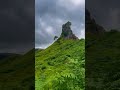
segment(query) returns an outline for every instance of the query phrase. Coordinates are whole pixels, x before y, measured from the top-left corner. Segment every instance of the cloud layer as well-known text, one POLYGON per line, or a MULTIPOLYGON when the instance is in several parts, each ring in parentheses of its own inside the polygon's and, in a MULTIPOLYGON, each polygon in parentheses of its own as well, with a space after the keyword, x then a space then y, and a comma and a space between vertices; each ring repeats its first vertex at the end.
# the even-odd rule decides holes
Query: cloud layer
POLYGON ((114 29, 119 29, 120 31, 120 7, 119 3, 120 5, 120 0, 86 0, 86 8, 89 9, 89 10, 94 18, 95 18, 96 22, 101 25, 107 30, 114 29))
POLYGON ((35 28, 35 24, 34 26, 35 21, 34 19, 35 15, 34 10, 35 12, 34 8, 35 10, 34 6, 35 6, 34 0, 0 0, 0 53, 20 53, 30 50, 32 48, 34 48, 35 34, 34 36, 35 28))
POLYGON ((53 38, 57 35, 58 37, 61 33, 62 29, 62 24, 66 23, 67 21, 71 21, 72 23, 72 29, 74 34, 80 38, 84 38, 85 34, 84 35, 85 29, 85 0, 36 0, 35 3, 35 47, 38 48, 45 48, 50 45, 50 44, 54 42, 53 38))

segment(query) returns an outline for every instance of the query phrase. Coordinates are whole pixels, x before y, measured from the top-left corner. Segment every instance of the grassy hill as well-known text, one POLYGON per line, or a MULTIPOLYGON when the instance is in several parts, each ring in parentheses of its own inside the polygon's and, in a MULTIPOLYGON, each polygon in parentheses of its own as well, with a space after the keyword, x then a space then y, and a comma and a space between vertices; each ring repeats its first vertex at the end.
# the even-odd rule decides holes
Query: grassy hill
POLYGON ((2 60, 0 60, 0 90, 32 90, 34 87, 34 52, 32 49, 31 51, 24 55, 12 55, 7 58, 6 58, 2 60))
POLYGON ((0 60, 1 60, 8 57, 13 56, 19 56, 19 54, 7 53, 0 53, 0 60))
POLYGON ((91 90, 119 90, 120 88, 120 41, 120 32, 114 31, 110 31, 112 32, 106 32, 102 35, 98 36, 99 35, 87 34, 86 35, 86 89, 91 90))
POLYGON ((85 41, 84 39, 78 40, 67 39, 67 40, 61 38, 58 40, 46 49, 41 51, 37 51, 35 55, 35 86, 36 90, 84 90, 85 82, 85 47, 85 41))

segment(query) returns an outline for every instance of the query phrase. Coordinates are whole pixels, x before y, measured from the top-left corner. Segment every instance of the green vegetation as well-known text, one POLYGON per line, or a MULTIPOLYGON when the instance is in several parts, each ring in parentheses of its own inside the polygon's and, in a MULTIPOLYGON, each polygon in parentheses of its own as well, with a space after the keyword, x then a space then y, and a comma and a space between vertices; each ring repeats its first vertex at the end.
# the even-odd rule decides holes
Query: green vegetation
POLYGON ((46 49, 41 51, 37 51, 35 55, 35 86, 36 90, 84 90, 85 88, 85 41, 84 39, 78 40, 74 40, 70 39, 65 40, 61 38, 58 39, 58 40, 46 49))
POLYGON ((34 50, 31 50, 31 51, 24 55, 13 55, 9 57, 2 60, 0 60, 0 90, 34 90, 34 72, 33 74, 34 70, 34 50))
POLYGON ((120 57, 120 32, 111 30, 113 31, 107 32, 106 32, 102 35, 98 36, 91 34, 86 34, 86 90, 118 90, 120 89, 120 57))

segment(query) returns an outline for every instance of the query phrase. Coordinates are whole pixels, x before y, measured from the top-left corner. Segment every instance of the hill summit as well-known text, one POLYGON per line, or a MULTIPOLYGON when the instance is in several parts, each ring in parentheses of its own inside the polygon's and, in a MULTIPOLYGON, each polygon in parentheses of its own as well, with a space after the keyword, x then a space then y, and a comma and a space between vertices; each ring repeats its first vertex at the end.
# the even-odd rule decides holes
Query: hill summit
POLYGON ((61 37, 65 39, 71 39, 78 40, 78 37, 74 36, 76 35, 74 34, 73 33, 70 26, 71 26, 71 22, 68 21, 68 22, 62 25, 62 32, 60 37, 61 37))
POLYGON ((86 8, 85 13, 85 19, 86 17, 85 24, 87 26, 85 26, 87 34, 89 32, 90 33, 99 35, 97 34, 103 34, 105 31, 105 29, 101 26, 97 24, 94 18, 92 18, 90 13, 86 8))
MULTIPOLYGON (((80 39, 80 40, 74 35, 70 27, 71 26, 71 22, 68 21, 67 23, 63 24, 62 28, 62 32, 60 37, 51 45, 47 48, 41 51, 39 49, 36 53, 35 51, 35 89, 38 90, 84 90, 85 88, 85 41, 84 39, 80 39)), ((58 38, 56 35, 54 39, 58 38)))

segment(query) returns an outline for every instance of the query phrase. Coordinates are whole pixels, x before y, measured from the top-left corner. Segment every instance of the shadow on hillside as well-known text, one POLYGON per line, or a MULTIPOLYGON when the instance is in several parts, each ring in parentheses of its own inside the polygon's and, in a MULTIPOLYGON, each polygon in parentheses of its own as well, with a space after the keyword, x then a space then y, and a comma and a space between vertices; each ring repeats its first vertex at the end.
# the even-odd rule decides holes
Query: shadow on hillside
POLYGON ((120 70, 119 65, 120 67, 120 41, 120 32, 117 30, 105 31, 103 27, 96 24, 95 20, 90 17, 90 14, 87 10, 86 12, 86 90, 102 90, 100 89, 109 90, 118 90, 120 87, 120 70))
POLYGON ((35 67, 35 59, 34 59, 35 57, 34 52, 35 54, 35 50, 32 50, 27 53, 23 55, 16 54, 2 55, 3 56, 4 56, 4 58, 2 57, 0 60, 0 90, 34 90, 34 89, 35 83, 34 85, 35 79, 34 79, 35 77, 34 76, 35 72, 34 67, 35 69, 34 65, 35 67))

